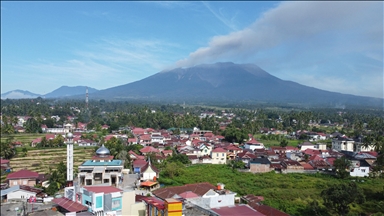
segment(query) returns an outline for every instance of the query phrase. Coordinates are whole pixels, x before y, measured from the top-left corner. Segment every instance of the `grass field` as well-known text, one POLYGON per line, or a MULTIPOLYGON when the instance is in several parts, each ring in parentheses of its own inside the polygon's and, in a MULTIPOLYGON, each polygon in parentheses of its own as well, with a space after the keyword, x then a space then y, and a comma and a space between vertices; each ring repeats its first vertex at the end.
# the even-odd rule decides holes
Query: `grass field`
MULTIPOLYGON (((193 165, 184 169, 181 175, 176 176, 171 179, 164 176, 162 171, 159 181, 168 186, 174 186, 202 182, 208 182, 214 185, 218 183, 223 183, 226 188, 237 193, 237 196, 252 194, 265 197, 264 203, 278 209, 293 215, 300 216, 315 215, 311 210, 310 203, 315 200, 318 201, 323 209, 326 207, 322 205, 323 202, 320 194, 322 190, 333 184, 352 181, 352 180, 357 182, 358 187, 362 189, 366 198, 365 203, 361 204, 351 205, 351 215, 371 215, 368 213, 376 213, 380 212, 384 213, 384 206, 382 201, 384 200, 384 179, 361 178, 357 181, 354 178, 342 180, 330 175, 322 174, 301 174, 297 173, 287 174, 277 174, 272 172, 255 174, 247 172, 232 171, 227 165, 193 165)), ((317 214, 320 215, 330 215, 328 214, 317 214)))
MULTIPOLYGON (((10 166, 12 167, 13 171, 17 171, 22 169, 26 169, 37 172, 42 174, 48 173, 50 168, 55 169, 57 164, 62 161, 66 164, 66 147, 62 148, 38 149, 28 150, 27 154, 23 157, 21 152, 16 156, 10 160, 10 166)), ((94 152, 94 147, 75 147, 74 150, 74 167, 77 167, 85 161, 89 159, 93 156, 94 152)), ((2 183, 6 178, 5 174, 4 176, 1 176, 2 183)))
MULTIPOLYGON (((255 135, 255 139, 264 144, 265 147, 278 146, 280 146, 280 141, 276 140, 272 140, 260 139, 261 135, 259 134, 260 135, 255 135)), ((291 140, 287 139, 288 143, 288 146, 292 146, 297 147, 297 145, 302 143, 305 141, 301 140, 291 140)))
POLYGON ((46 134, 39 134, 33 133, 35 134, 24 133, 20 133, 18 134, 6 135, 2 134, 1 137, 1 141, 4 142, 7 138, 12 137, 14 137, 14 141, 19 141, 23 143, 23 144, 27 144, 29 145, 34 139, 43 137, 46 134))

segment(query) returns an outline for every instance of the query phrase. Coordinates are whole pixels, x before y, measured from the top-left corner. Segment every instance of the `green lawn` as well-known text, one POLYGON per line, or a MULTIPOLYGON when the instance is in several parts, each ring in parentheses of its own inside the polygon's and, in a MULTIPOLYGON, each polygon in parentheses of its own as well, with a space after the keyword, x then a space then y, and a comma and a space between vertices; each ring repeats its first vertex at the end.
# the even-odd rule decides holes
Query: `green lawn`
MULTIPOLYGON (((185 169, 182 175, 169 179, 161 175, 159 179, 162 184, 169 185, 181 185, 200 182, 209 182, 214 185, 218 183, 224 183, 226 188, 235 192, 240 196, 250 194, 264 196, 265 200, 264 203, 271 206, 293 215, 315 215, 311 212, 310 203, 316 199, 325 210, 322 200, 320 196, 321 191, 331 184, 349 180, 340 180, 330 175, 316 174, 280 174, 272 173, 256 174, 233 171, 225 165, 194 165, 185 169)), ((367 197, 367 201, 361 205, 357 205, 352 208, 351 212, 356 213, 374 213, 380 211, 384 211, 384 204, 381 210, 378 206, 381 204, 378 202, 384 200, 384 179, 370 179, 364 178, 365 182, 358 183, 367 197)))
MULTIPOLYGON (((260 142, 264 144, 264 146, 268 147, 275 146, 280 146, 280 141, 276 140, 268 140, 259 138, 262 136, 259 133, 258 135, 254 135, 255 139, 260 142)), ((297 147, 297 145, 302 143, 305 141, 301 140, 291 140, 287 139, 288 143, 288 146, 292 146, 297 147)))

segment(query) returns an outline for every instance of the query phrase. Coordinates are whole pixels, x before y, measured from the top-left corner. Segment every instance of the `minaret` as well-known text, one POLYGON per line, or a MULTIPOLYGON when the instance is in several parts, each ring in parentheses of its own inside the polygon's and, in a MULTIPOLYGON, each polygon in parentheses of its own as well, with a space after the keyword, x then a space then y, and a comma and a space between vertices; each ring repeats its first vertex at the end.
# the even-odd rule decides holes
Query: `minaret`
POLYGON ((73 185, 73 135, 71 132, 67 134, 67 186, 69 186, 69 187, 73 185))
POLYGON ((86 105, 86 109, 88 109, 88 87, 86 87, 86 101, 85 99, 86 105))

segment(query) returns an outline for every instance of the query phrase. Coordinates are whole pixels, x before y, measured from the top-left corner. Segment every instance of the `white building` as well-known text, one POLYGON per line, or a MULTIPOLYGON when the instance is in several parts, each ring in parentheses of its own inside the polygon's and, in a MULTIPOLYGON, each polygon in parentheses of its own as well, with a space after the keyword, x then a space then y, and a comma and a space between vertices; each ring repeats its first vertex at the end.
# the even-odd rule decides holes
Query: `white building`
POLYGON ((256 149, 265 149, 264 145, 262 144, 264 143, 261 143, 254 139, 253 139, 249 140, 249 141, 245 143, 244 148, 249 149, 251 149, 253 151, 256 149))
POLYGON ((332 149, 339 151, 349 151, 353 152, 354 150, 354 141, 355 140, 344 137, 339 137, 337 138, 332 140, 332 149))
POLYGON ((212 160, 212 164, 226 164, 227 156, 227 151, 225 149, 221 148, 216 148, 212 150, 211 155, 212 160))

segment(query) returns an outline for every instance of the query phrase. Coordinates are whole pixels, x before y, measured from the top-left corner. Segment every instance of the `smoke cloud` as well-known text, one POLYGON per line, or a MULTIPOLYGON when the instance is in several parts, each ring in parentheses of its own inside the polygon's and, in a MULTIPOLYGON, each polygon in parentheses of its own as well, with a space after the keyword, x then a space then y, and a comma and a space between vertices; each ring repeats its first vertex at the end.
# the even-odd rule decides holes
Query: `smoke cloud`
MULTIPOLYGON (((298 42, 311 43, 311 48, 316 48, 317 42, 320 36, 338 35, 338 37, 346 37, 345 41, 352 35, 363 43, 370 42, 365 46, 382 46, 383 36, 383 2, 335 2, 331 1, 319 2, 301 2, 282 2, 277 7, 266 12, 249 27, 239 31, 233 32, 227 35, 213 37, 207 47, 202 47, 191 53, 187 58, 177 61, 171 68, 182 67, 190 67, 198 64, 207 63, 211 63, 227 59, 237 59, 251 56, 286 43, 298 42)), ((344 49, 350 49, 347 47, 341 47, 344 49)))

